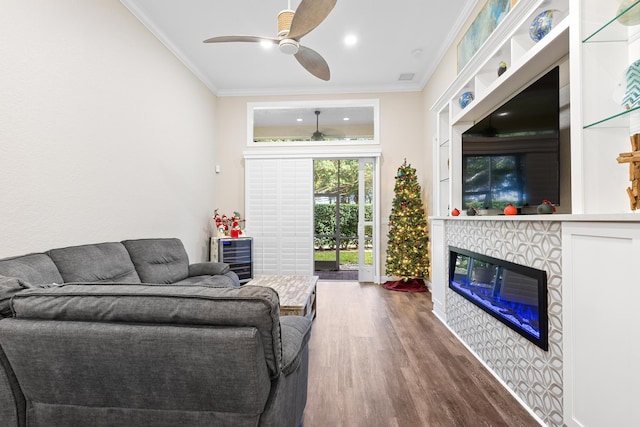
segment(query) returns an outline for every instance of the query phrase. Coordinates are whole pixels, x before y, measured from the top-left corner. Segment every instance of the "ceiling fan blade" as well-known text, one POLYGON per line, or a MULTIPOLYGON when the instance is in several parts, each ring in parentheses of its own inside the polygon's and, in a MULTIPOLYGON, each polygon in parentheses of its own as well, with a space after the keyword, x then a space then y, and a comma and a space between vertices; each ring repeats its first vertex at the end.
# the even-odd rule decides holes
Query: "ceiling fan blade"
POLYGON ((287 37, 297 40, 318 26, 329 14, 335 5, 337 0, 302 0, 302 1, 296 10, 287 37))
POLYGON ((277 44, 280 40, 266 37, 237 35, 232 36, 222 36, 210 38, 203 41, 203 43, 210 43, 233 42, 255 42, 259 43, 266 42, 277 44))
POLYGON ((294 56, 303 67, 314 76, 326 81, 330 80, 330 70, 327 63, 320 54, 309 48, 303 46, 299 46, 299 50, 294 56))

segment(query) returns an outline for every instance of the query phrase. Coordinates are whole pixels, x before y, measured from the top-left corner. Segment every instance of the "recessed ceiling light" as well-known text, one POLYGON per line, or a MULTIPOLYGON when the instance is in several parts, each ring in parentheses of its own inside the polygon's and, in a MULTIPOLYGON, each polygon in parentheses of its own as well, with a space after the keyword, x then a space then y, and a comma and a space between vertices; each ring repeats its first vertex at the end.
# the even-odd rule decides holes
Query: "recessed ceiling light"
POLYGON ((297 122, 301 122, 304 120, 301 118, 297 118, 296 120, 297 122))
POLYGON ((358 40, 356 36, 352 34, 350 34, 345 37, 344 42, 347 46, 352 46, 356 44, 358 40))
POLYGON ((351 119, 348 117, 344 117, 343 119, 344 121, 348 121, 351 119))
POLYGON ((260 42, 260 44, 263 48, 268 49, 272 48, 274 45, 274 43, 270 41, 266 40, 264 40, 260 42))

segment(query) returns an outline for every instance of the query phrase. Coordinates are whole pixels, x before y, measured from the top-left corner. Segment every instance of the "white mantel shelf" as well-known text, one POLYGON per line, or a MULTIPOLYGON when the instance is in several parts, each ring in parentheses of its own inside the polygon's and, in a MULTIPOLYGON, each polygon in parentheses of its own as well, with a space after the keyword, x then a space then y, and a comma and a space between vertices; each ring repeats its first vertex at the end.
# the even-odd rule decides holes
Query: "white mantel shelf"
POLYGON ((548 221, 571 222, 609 222, 632 223, 640 223, 640 212, 636 213, 604 214, 567 214, 531 215, 490 215, 468 216, 463 215, 457 216, 429 216, 430 220, 476 221, 548 221))

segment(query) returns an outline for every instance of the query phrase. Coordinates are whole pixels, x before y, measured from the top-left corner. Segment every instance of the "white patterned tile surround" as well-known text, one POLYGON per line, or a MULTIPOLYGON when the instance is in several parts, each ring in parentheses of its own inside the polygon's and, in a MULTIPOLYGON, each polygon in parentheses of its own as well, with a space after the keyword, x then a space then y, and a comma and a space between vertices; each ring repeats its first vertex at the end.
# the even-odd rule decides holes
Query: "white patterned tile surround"
POLYGON ((446 225, 446 240, 448 245, 457 247, 546 271, 548 284, 549 350, 544 351, 454 292, 447 287, 446 318, 449 326, 527 405, 547 426, 563 426, 563 386, 562 321, 562 246, 561 236, 562 223, 558 221, 472 220, 447 220, 446 225))

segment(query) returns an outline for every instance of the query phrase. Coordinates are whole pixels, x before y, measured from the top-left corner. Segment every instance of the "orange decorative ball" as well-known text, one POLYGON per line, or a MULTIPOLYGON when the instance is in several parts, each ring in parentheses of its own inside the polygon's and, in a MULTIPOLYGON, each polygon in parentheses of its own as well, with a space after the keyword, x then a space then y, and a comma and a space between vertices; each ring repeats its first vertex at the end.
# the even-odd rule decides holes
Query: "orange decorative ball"
POLYGON ((507 215, 517 215, 518 213, 518 209, 511 204, 509 204, 505 207, 504 212, 504 214, 507 215))
POLYGON ((459 216, 460 214, 460 213, 459 209, 455 208, 454 208, 451 213, 453 217, 454 216, 459 216))

